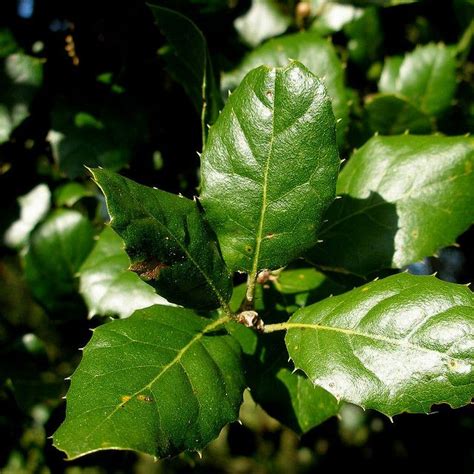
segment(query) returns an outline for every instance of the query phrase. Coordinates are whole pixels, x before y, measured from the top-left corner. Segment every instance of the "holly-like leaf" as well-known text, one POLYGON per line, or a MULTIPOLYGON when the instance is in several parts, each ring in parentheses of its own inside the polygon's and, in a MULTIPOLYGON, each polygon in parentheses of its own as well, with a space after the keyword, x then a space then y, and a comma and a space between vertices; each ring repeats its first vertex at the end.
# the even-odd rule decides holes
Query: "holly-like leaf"
POLYGON ((93 228, 88 219, 78 212, 69 210, 56 210, 45 221, 32 232, 28 249, 25 258, 25 276, 32 291, 36 298, 48 309, 54 311, 77 305, 74 299, 77 285, 76 275, 82 263, 89 253, 93 246, 93 228))
POLYGON ((229 73, 222 75, 222 90, 227 91, 234 90, 249 71, 263 64, 275 67, 283 67, 287 65, 290 58, 303 64, 324 83, 332 103, 334 114, 337 120, 337 138, 340 146, 344 143, 345 132, 348 122, 348 110, 347 99, 344 82, 344 73, 342 65, 332 44, 313 32, 305 32, 288 35, 270 40, 260 47, 248 54, 237 68, 229 73))
POLYGON ((308 258, 312 263, 326 265, 363 275, 388 267, 400 268, 432 255, 441 248, 449 245, 474 222, 474 142, 471 137, 416 136, 404 135, 391 137, 374 137, 355 153, 341 172, 338 183, 338 191, 342 196, 341 202, 335 202, 326 215, 327 222, 320 232, 321 243, 308 253, 308 258))
POLYGON ((441 44, 429 44, 423 46, 419 46, 412 52, 406 55, 402 62, 397 58, 387 63, 382 74, 379 86, 381 92, 401 94, 410 100, 419 107, 421 111, 429 115, 438 115, 448 108, 454 96, 456 85, 456 68, 455 57, 447 47, 441 44))
POLYGON ((213 309, 226 304, 231 294, 231 279, 220 254, 218 246, 211 231, 208 227, 194 201, 159 190, 141 185, 108 170, 96 169, 92 171, 95 180, 105 194, 112 227, 125 242, 126 250, 132 261, 131 269, 138 273, 143 279, 157 289, 158 293, 171 302, 198 309, 213 309))
POLYGON ((393 94, 384 94, 376 94, 367 98, 365 105, 365 109, 367 117, 368 126, 373 133, 379 133, 383 135, 396 135, 408 132, 415 134, 429 133, 433 131, 434 124, 431 118, 414 104, 402 96, 393 94))
POLYGON ((467 287, 444 282, 431 277, 398 274, 355 289, 347 293, 327 299, 297 311, 285 325, 288 329, 286 340, 289 353, 295 364, 316 384, 331 392, 336 398, 380 411, 390 416, 403 412, 429 412, 433 404, 447 403, 454 407, 459 407, 470 402, 474 394, 474 295, 467 287))
POLYGON ((301 64, 293 62, 282 68, 259 67, 250 72, 231 96, 211 131, 202 158, 202 202, 210 222, 217 234, 226 263, 233 270, 255 272, 263 268, 272 269, 285 265, 317 242, 316 234, 324 211, 333 199, 339 161, 335 135, 335 122, 329 99, 321 82, 301 64))
POLYGON ((84 349, 82 362, 71 378, 71 385, 67 395, 66 420, 54 435, 54 445, 72 459, 95 451, 107 449, 126 449, 139 451, 162 458, 187 450, 199 450, 216 437, 223 426, 237 418, 244 385, 239 346, 223 329, 227 316, 217 320, 204 319, 187 309, 156 305, 136 312, 129 318, 113 321, 96 329, 91 340, 84 349))
POLYGON ((167 305, 167 301, 156 293, 152 287, 140 279, 138 275, 129 270, 130 261, 124 249, 124 242, 110 227, 106 227, 101 233, 94 248, 79 270, 80 284, 79 290, 83 297, 89 310, 89 316, 91 317, 97 314, 124 317, 128 317, 136 310, 156 304, 167 305))
POLYGON ((215 79, 206 40, 199 28, 188 18, 176 11, 156 5, 148 5, 152 12, 159 28, 166 37, 172 50, 164 53, 169 73, 182 85, 202 119, 203 135, 207 132, 206 124, 213 124, 222 106, 222 101, 219 89, 215 79))

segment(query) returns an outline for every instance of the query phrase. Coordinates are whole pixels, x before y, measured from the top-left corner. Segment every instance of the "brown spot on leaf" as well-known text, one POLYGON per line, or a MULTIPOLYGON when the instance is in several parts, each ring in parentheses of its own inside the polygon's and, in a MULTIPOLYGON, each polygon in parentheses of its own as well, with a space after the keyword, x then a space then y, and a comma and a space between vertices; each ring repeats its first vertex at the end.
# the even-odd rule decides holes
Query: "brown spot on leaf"
POLYGON ((147 402, 149 403, 153 402, 153 398, 150 396, 142 394, 137 395, 137 401, 147 402))
POLYGON ((121 398, 122 404, 124 404, 128 402, 131 398, 131 396, 127 395, 123 395, 121 398))
POLYGON ((169 266, 161 262, 156 259, 152 258, 138 262, 132 264, 129 269, 134 272, 138 274, 142 279, 146 281, 153 280, 157 280, 162 269, 169 267, 169 266))

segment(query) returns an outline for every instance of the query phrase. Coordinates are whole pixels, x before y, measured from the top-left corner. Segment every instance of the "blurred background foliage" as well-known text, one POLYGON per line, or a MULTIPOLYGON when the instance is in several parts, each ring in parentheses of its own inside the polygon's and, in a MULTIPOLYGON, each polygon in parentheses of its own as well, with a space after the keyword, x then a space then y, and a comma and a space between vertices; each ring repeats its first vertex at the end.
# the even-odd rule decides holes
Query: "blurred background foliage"
MULTIPOLYGON (((189 472, 270 473, 404 470, 408 472, 427 473, 445 471, 444 462, 449 462, 451 472, 472 472, 474 420, 472 406, 453 411, 443 406, 433 416, 398 415, 393 423, 380 415, 345 405, 340 414, 300 437, 262 411, 247 394, 239 423, 229 425, 203 453, 158 462, 129 452, 102 452, 66 464, 48 439, 64 418, 65 377, 71 375, 90 336, 90 330, 113 316, 128 316, 135 309, 159 301, 159 296, 132 274, 117 236, 102 230, 108 218, 103 199, 90 180, 85 166, 101 166, 117 170, 141 183, 192 196, 198 185, 198 159, 196 154, 201 148, 201 122, 189 88, 177 71, 173 49, 154 22, 150 10, 142 0, 109 1, 3 0, 0 4, 0 190, 2 211, 0 217, 0 428, 0 472, 9 473, 189 472), (97 295, 91 283, 100 274, 106 282, 97 295), (136 294, 132 304, 123 297, 132 287, 136 294)), ((159 3, 189 16, 205 36, 216 84, 222 84, 222 95, 214 99, 221 103, 249 68, 264 62, 284 63, 288 57, 300 59, 325 80, 340 122, 337 134, 343 159, 375 133, 427 133, 466 134, 474 130, 474 64, 472 55, 474 4, 473 0, 367 0, 363 1, 297 0, 168 0, 159 3), (416 93, 396 78, 403 64, 416 63, 431 55, 443 64, 443 82, 434 104, 421 103, 416 93)), ((410 268, 414 273, 438 273, 441 279, 465 283, 473 280, 472 228, 452 246, 410 268)))

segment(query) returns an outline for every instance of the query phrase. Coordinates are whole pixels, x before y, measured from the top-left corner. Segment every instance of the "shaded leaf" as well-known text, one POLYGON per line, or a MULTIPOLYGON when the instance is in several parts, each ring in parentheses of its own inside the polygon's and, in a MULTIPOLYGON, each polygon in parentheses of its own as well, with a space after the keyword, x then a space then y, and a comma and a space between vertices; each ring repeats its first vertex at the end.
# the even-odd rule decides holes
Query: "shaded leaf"
POLYGON ((201 199, 209 220, 217 234, 226 263, 231 269, 255 272, 264 268, 272 269, 285 265, 314 244, 322 214, 333 198, 339 161, 335 137, 335 123, 329 99, 321 82, 299 63, 291 62, 287 67, 275 69, 263 66, 250 72, 230 98, 215 125, 211 128, 206 148, 202 156, 202 190, 201 199))
POLYGON ((47 137, 51 145, 54 159, 58 163, 61 170, 68 178, 73 179, 86 174, 86 166, 102 166, 112 170, 118 171, 131 161, 136 147, 142 142, 145 131, 143 113, 131 99, 125 96, 101 98, 89 103, 77 99, 61 98, 55 102, 52 112, 52 128, 47 137), (123 114, 123 110, 127 110, 127 114, 123 114), (129 126, 132 121, 134 126, 129 126))
POLYGON ((129 318, 108 323, 95 330, 92 338, 83 351, 83 358, 78 368, 71 378, 71 386, 67 395, 66 420, 54 435, 54 445, 72 459, 95 451, 107 449, 130 449, 161 457, 175 455, 184 450, 199 450, 216 437, 223 426, 237 418, 244 388, 244 383, 238 344, 222 330, 227 318, 216 320, 203 319, 187 309, 156 305, 136 312, 129 318))
POLYGON ((320 302, 297 311, 289 320, 286 341, 289 353, 295 364, 316 384, 323 387, 339 399, 377 410, 390 416, 403 412, 429 412, 433 404, 448 403, 453 407, 459 407, 470 402, 474 394, 474 297, 468 288, 427 277, 399 274, 354 289, 349 292, 320 302))
POLYGON ((154 5, 148 5, 151 10, 160 29, 167 39, 172 49, 164 54, 170 74, 182 85, 202 119, 202 126, 204 137, 207 132, 206 124, 214 123, 222 106, 222 101, 219 89, 215 79, 206 40, 202 33, 192 21, 180 13, 166 8, 154 5))
POLYGON ((366 274, 388 266, 400 268, 434 254, 438 249, 452 244, 474 222, 474 141, 469 137, 414 136, 404 135, 391 137, 374 137, 355 153, 341 172, 338 183, 338 192, 344 196, 341 203, 335 202, 327 213, 328 221, 321 230, 319 237, 325 241, 308 254, 313 263, 329 264, 359 274, 366 274), (394 205, 398 219, 396 224, 394 205))
POLYGON ((96 169, 92 171, 95 180, 105 194, 112 227, 125 242, 126 250, 132 261, 131 269, 135 271, 146 281, 157 289, 158 293, 170 301, 189 307, 204 309, 213 309, 226 304, 231 294, 231 280, 213 236, 194 201, 159 190, 143 186, 108 170, 96 169))
POLYGON ((342 65, 332 44, 313 32, 305 32, 285 36, 271 40, 247 55, 235 70, 222 76, 222 89, 226 91, 235 89, 249 71, 263 64, 275 67, 283 67, 288 64, 289 58, 301 62, 314 74, 319 77, 324 84, 331 99, 333 111, 337 121, 337 136, 339 145, 343 145, 345 132, 348 122, 348 109, 346 93, 344 83, 344 74, 342 65))
POLYGON ((77 305, 73 297, 76 293, 76 275, 82 263, 89 253, 93 245, 93 231, 92 226, 88 219, 78 212, 70 210, 56 210, 39 226, 32 232, 28 249, 25 258, 25 276, 36 298, 47 308, 53 311, 77 305))
MULTIPOLYGON (((247 383, 250 388, 253 399, 270 415, 298 433, 304 433, 338 413, 339 409, 336 399, 322 388, 316 387, 302 373, 294 373, 293 366, 289 361, 282 334, 259 335, 254 331, 241 325, 231 324, 229 328, 230 332, 239 342, 242 348, 247 383)), ((295 305, 271 288, 263 288, 259 286, 256 293, 255 305, 257 310, 267 323, 286 320, 288 316, 287 310, 295 305)), ((233 309, 237 309, 241 299, 245 293, 245 284, 235 289, 235 300, 233 309)), ((298 300, 306 293, 301 292, 293 296, 298 300)), ((314 283, 306 286, 306 290, 317 288, 314 283)), ((292 277, 288 276, 284 277, 287 281, 292 277)), ((298 271, 293 269, 290 273, 298 271)), ((320 287, 324 282, 320 281, 320 287)))
POLYGON ((408 132, 415 134, 429 133, 433 131, 434 125, 431 118, 423 112, 415 105, 403 97, 398 95, 390 94, 376 94, 367 98, 365 108, 369 127, 373 133, 379 133, 385 135, 396 135, 408 132))
POLYGON ((153 288, 140 279, 138 275, 129 270, 130 261, 125 251, 123 241, 110 227, 106 227, 101 233, 94 248, 79 270, 80 284, 79 290, 83 297, 89 310, 90 318, 96 314, 113 316, 128 317, 136 310, 156 304, 167 305, 167 301, 156 293, 153 288))

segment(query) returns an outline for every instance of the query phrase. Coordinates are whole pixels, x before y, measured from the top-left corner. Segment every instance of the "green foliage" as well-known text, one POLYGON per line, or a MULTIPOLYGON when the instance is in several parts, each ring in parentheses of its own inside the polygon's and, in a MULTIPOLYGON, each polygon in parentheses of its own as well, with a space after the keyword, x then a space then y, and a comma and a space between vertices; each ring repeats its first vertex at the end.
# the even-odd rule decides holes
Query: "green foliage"
POLYGON ((399 274, 363 286, 300 310, 291 317, 287 325, 286 345, 296 367, 302 369, 315 384, 323 387, 339 399, 378 410, 390 416, 406 411, 428 413, 433 404, 446 403, 458 407, 470 402, 474 388, 473 383, 472 345, 474 341, 474 298, 472 292, 463 286, 444 283, 432 277, 417 277, 407 274, 399 274))
POLYGON ((155 5, 149 5, 157 24, 169 42, 171 50, 164 50, 163 54, 170 74, 183 86, 201 117, 203 138, 203 146, 207 130, 206 125, 214 123, 221 107, 222 100, 215 79, 206 40, 202 33, 190 19, 175 11, 155 5))
POLYGON ((429 44, 429 45, 417 47, 413 52, 408 54, 403 58, 394 58, 385 65, 379 85, 380 92, 401 94, 418 106, 421 111, 429 115, 438 115, 448 107, 453 99, 456 86, 456 67, 454 55, 447 47, 441 44, 429 44))
POLYGON ((321 38, 317 33, 305 32, 280 37, 269 41, 246 56, 236 69, 223 75, 222 86, 224 91, 233 90, 250 70, 264 64, 275 67, 283 67, 287 65, 289 58, 301 62, 314 74, 320 78, 324 84, 331 99, 334 113, 337 120, 337 129, 338 143, 342 144, 343 142, 348 119, 348 112, 347 99, 344 84, 344 74, 341 62, 338 57, 334 48, 331 43, 321 38))
POLYGON ((161 295, 172 302, 200 309, 213 309, 226 304, 231 295, 231 280, 216 243, 195 201, 141 185, 107 170, 96 169, 92 171, 94 178, 105 194, 113 228, 123 239, 132 263, 131 269, 156 288, 161 295))
POLYGON ((84 351, 82 361, 71 379, 71 387, 68 393, 68 408, 66 420, 53 437, 55 446, 65 452, 70 459, 101 449, 132 449, 161 457, 176 454, 184 450, 200 450, 217 435, 222 426, 237 419, 244 386, 238 344, 222 330, 227 317, 214 320, 205 319, 188 310, 156 305, 135 312, 130 318, 111 322, 97 329, 84 351))
POLYGON ((336 176, 339 165, 338 153, 335 141, 335 123, 326 91, 317 78, 299 63, 293 62, 283 69, 260 67, 250 72, 231 96, 217 122, 211 130, 202 159, 202 202, 209 220, 219 239, 225 261, 232 270, 248 271, 254 274, 263 269, 275 269, 288 263, 317 242, 317 232, 323 212, 334 197, 336 176))
POLYGON ((388 267, 401 268, 433 254, 441 248, 453 244, 456 238, 474 222, 474 143, 470 137, 413 136, 404 135, 393 137, 374 137, 355 153, 341 173, 338 182, 338 192, 343 198, 335 202, 326 215, 327 222, 319 234, 324 242, 316 246, 307 256, 314 263, 341 269, 363 275, 388 267), (346 237, 350 232, 351 240, 347 241, 346 237))
POLYGON ((52 311, 58 311, 75 304, 71 297, 76 292, 76 275, 82 263, 89 253, 93 245, 93 230, 89 220, 77 211, 67 210, 56 210, 32 233, 25 257, 25 276, 35 297, 46 307, 52 311))
MULTIPOLYGON (((468 133, 474 128, 471 0, 442 3, 386 0, 237 1, 167 0, 157 5, 120 4, 91 10, 80 2, 65 2, 60 15, 51 5, 26 20, 27 11, 0 8, 16 18, 10 29, 0 28, 0 192, 2 200, 0 227, 0 431, 8 434, 0 448, 0 472, 57 472, 84 469, 118 472, 187 472, 193 462, 202 471, 308 472, 327 469, 345 472, 383 443, 389 451, 423 458, 422 472, 439 468, 421 445, 440 438, 454 472, 464 472, 473 460, 458 455, 459 440, 473 438, 464 414, 474 395, 474 298, 469 283, 474 212, 474 141, 468 133), (415 417, 389 430, 381 414, 426 413, 443 410, 445 417, 415 417), (72 462, 65 466, 47 438, 72 462), (155 467, 152 458, 180 457, 155 467), (44 35, 44 18, 55 18, 44 35)), ((367 470, 382 471, 391 460, 382 454, 382 466, 367 465, 367 470)), ((403 469, 404 459, 392 467, 403 469)))

